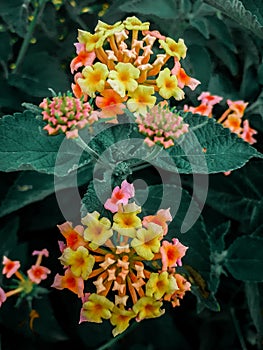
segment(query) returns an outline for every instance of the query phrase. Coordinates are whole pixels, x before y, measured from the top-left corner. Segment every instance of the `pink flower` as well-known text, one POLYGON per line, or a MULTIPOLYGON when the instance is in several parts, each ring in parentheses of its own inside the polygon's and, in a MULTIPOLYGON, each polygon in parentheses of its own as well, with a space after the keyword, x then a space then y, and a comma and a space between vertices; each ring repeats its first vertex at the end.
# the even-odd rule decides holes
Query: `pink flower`
POLYGON ((37 250, 33 251, 32 255, 35 256, 35 255, 39 255, 47 257, 49 256, 49 253, 47 249, 44 249, 40 251, 37 250))
POLYGON ((133 184, 128 183, 125 179, 121 184, 121 188, 118 186, 114 188, 111 198, 107 199, 107 200, 104 205, 105 208, 109 210, 113 213, 116 213, 118 210, 118 205, 121 204, 127 205, 128 201, 128 200, 134 196, 134 188, 133 184))
POLYGON ((43 266, 37 265, 33 265, 27 272, 28 276, 32 282, 38 284, 43 280, 47 278, 47 274, 50 274, 51 272, 49 269, 43 266))
POLYGON ((170 213, 170 208, 166 209, 160 209, 157 213, 156 215, 145 216, 143 219, 142 223, 146 228, 148 227, 148 223, 152 222, 160 226, 162 226, 163 230, 163 235, 166 235, 168 230, 168 226, 167 223, 168 221, 172 221, 172 217, 170 213))
POLYGON ((257 134, 257 131, 254 129, 250 128, 248 120, 244 120, 243 125, 243 131, 241 135, 240 135, 242 139, 243 139, 247 142, 251 144, 253 144, 257 142, 258 141, 254 138, 253 137, 254 134, 257 134))
POLYGON ((220 102, 223 98, 217 95, 211 95, 211 93, 209 92, 202 92, 200 96, 199 95, 198 100, 200 100, 202 104, 213 105, 214 105, 220 102))
POLYGON ((163 241, 160 250, 163 267, 163 271, 167 271, 167 268, 176 267, 177 265, 182 266, 181 258, 184 256, 188 247, 187 247, 180 243, 178 239, 174 238, 172 239, 173 243, 171 243, 167 241, 163 241))
POLYGON ((7 275, 5 276, 8 278, 9 278, 14 274, 15 274, 20 267, 20 262, 18 261, 13 261, 9 259, 5 256, 3 258, 3 263, 4 267, 2 273, 7 275))
POLYGON ((5 293, 3 289, 0 287, 0 307, 3 305, 1 304, 5 302, 7 298, 5 293))

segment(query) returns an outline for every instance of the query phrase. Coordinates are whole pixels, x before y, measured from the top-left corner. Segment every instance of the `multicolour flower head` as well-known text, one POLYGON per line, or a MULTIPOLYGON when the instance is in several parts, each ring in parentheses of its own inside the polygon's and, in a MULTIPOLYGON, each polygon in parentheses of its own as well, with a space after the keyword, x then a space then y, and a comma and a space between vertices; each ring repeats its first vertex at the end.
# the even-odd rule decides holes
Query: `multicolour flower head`
POLYGON ((33 251, 32 255, 37 257, 35 264, 31 266, 31 268, 27 270, 27 277, 21 272, 19 270, 21 265, 19 261, 11 260, 5 256, 3 256, 3 266, 2 274, 6 276, 7 279, 14 277, 15 275, 16 279, 12 279, 12 289, 5 293, 4 288, 0 288, 0 307, 4 301, 5 302, 7 298, 13 295, 20 294, 20 299, 24 298, 28 298, 30 300, 36 295, 43 290, 37 286, 48 277, 46 276, 52 272, 46 267, 41 265, 42 260, 43 256, 48 257, 49 253, 47 249, 44 249, 40 251, 33 251), (14 290, 13 287, 15 284, 16 288, 14 290))
MULTIPOLYGON (((257 131, 251 128, 248 120, 243 120, 244 113, 248 103, 241 100, 234 101, 227 99, 228 108, 225 111, 219 118, 217 121, 225 127, 229 128, 231 132, 235 133, 247 142, 251 144, 257 142, 253 135, 257 134, 257 131)), ((199 114, 211 117, 213 116, 213 107, 217 104, 223 100, 223 98, 219 96, 215 95, 211 95, 210 92, 204 92, 197 98, 202 102, 197 107, 184 105, 184 112, 190 112, 199 114)))
POLYGON ((141 22, 134 15, 112 25, 99 21, 94 34, 79 29, 78 38, 76 45, 77 55, 71 62, 71 69, 72 73, 76 72, 72 89, 77 97, 95 97, 95 104, 102 109, 102 115, 106 113, 114 118, 118 114, 123 114, 122 102, 127 100, 127 106, 130 111, 135 113, 146 114, 148 108, 152 108, 156 101, 156 93, 165 100, 174 97, 178 101, 184 98, 183 89, 186 85, 193 91, 200 82, 193 78, 189 77, 181 66, 180 60, 186 57, 187 48, 182 38, 177 42, 171 38, 164 36, 157 31, 149 31, 150 22, 141 22), (170 71, 167 62, 173 61, 174 66, 170 71), (116 110, 113 106, 115 102, 119 106, 116 110), (111 115, 114 110, 115 116, 111 115))
POLYGON ((132 320, 140 321, 144 319, 159 317, 165 312, 164 306, 166 301, 175 306, 180 305, 180 300, 190 288, 190 283, 177 271, 177 267, 182 265, 182 260, 188 248, 173 237, 171 244, 168 240, 162 240, 168 231, 168 224, 172 219, 169 209, 160 209, 157 214, 141 217, 141 208, 132 200, 135 194, 133 185, 124 180, 120 186, 115 187, 110 198, 106 202, 104 207, 109 210, 111 219, 101 216, 99 212, 88 213, 82 220, 83 226, 72 227, 71 222, 58 226, 66 239, 60 260, 65 269, 64 275, 57 274, 52 287, 59 289, 66 288, 76 294, 82 301, 82 307, 80 313, 80 322, 90 322, 101 323, 107 320, 114 326, 113 335, 115 336, 126 330, 132 320))
POLYGON ((145 140, 144 140, 147 145, 151 147, 157 144, 164 146, 164 148, 168 148, 174 145, 174 140, 177 139, 184 134, 188 132, 188 124, 184 123, 183 118, 170 110, 167 103, 163 102, 155 106, 144 115, 139 115, 136 119, 140 132, 146 136, 145 140))
POLYGON ((88 102, 83 102, 82 99, 72 97, 72 94, 64 94, 51 98, 53 99, 46 98, 41 102, 39 106, 43 109, 42 116, 43 114, 43 120, 47 122, 47 124, 44 128, 48 133, 50 135, 56 135, 60 133, 65 133, 68 138, 73 138, 78 137, 78 130, 83 128, 87 125, 91 125, 97 118, 96 114, 92 114, 92 108, 88 102))

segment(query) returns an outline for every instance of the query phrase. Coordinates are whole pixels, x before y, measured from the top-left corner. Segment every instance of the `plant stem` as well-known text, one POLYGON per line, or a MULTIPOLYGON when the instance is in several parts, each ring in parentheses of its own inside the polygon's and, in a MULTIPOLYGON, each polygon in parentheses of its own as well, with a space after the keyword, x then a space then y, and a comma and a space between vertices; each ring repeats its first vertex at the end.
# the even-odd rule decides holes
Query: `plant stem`
POLYGON ((237 318, 236 319, 234 308, 233 309, 231 306, 230 311, 234 325, 238 338, 239 339, 242 350, 247 350, 247 349, 244 338, 242 334, 242 332, 239 325, 237 318))
POLYGON ((30 41, 36 25, 41 14, 44 8, 46 1, 47 0, 40 0, 38 5, 36 5, 33 15, 33 19, 30 24, 28 28, 28 30, 26 34, 19 52, 15 65, 14 73, 17 72, 23 60, 27 50, 30 43, 30 41))

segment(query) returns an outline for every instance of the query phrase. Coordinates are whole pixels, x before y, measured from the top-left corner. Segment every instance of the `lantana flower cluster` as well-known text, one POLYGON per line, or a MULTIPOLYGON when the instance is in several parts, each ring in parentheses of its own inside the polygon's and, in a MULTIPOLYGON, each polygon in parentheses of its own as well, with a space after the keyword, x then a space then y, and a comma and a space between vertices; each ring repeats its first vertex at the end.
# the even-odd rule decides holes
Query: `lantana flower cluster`
POLYGON ((59 242, 62 254, 60 260, 65 269, 63 275, 57 274, 52 286, 58 289, 66 288, 79 296, 83 302, 80 314, 80 322, 90 322, 101 323, 105 320, 109 320, 114 327, 113 332, 114 337, 127 329, 132 319, 139 321, 164 315, 163 302, 170 302, 174 307, 180 305, 180 300, 190 288, 190 284, 183 275, 177 271, 177 267, 182 265, 182 259, 188 248, 181 243, 174 237, 171 242, 165 239, 168 229, 168 224, 172 219, 169 209, 161 209, 154 215, 139 217, 142 209, 132 200, 135 194, 133 185, 124 180, 120 186, 115 187, 110 198, 103 205, 113 219, 102 217, 96 210, 82 218, 82 225, 73 227, 70 221, 58 226, 67 243, 59 242))
MULTIPOLYGON (((35 295, 36 295, 43 290, 38 286, 41 282, 46 279, 51 272, 47 267, 41 265, 43 256, 48 257, 49 253, 47 249, 44 249, 40 251, 37 250, 33 251, 32 255, 37 257, 35 264, 30 267, 27 271, 27 276, 23 274, 20 270, 21 265, 20 261, 16 260, 11 260, 5 256, 3 258, 3 268, 2 273, 8 279, 12 278, 12 289, 6 292, 3 288, 0 287, 0 307, 7 299, 7 298, 13 295, 19 295, 20 299, 25 298, 31 299, 35 295), (12 277, 17 277, 15 279, 12 277)), ((11 287, 6 287, 9 289, 11 287)))
POLYGON ((156 105, 144 115, 137 116, 136 121, 138 125, 139 131, 146 136, 144 141, 150 148, 156 144, 164 145, 164 148, 168 148, 174 145, 174 140, 179 138, 184 134, 188 132, 188 124, 184 123, 183 118, 171 110, 170 110, 166 101, 164 101, 156 105))
POLYGON ((47 131, 49 135, 56 135, 60 133, 65 133, 67 138, 73 138, 78 137, 78 130, 83 128, 87 125, 93 124, 97 119, 96 113, 93 113, 91 105, 87 102, 83 102, 82 99, 75 98, 69 93, 67 94, 61 94, 52 98, 46 98, 40 103, 39 107, 43 109, 42 113, 43 117, 43 120, 47 122, 46 126, 43 129, 47 131))
POLYGON ((186 74, 185 70, 181 66, 180 60, 185 58, 187 49, 183 39, 176 41, 161 34, 157 31, 149 31, 150 23, 141 21, 134 16, 110 25, 99 20, 94 34, 86 31, 79 30, 76 46, 77 56, 71 61, 71 72, 75 74, 72 89, 77 98, 95 98, 95 103, 102 111, 102 117, 112 117, 116 123, 116 115, 123 113, 124 106, 123 102, 127 102, 127 106, 130 111, 135 113, 146 114, 148 109, 152 108, 157 101, 156 92, 160 99, 166 99, 174 98, 181 101, 184 97, 184 85, 194 90, 200 82, 186 74))
MULTIPOLYGON (((248 103, 242 100, 233 101, 229 99, 226 100, 228 107, 225 111, 219 118, 217 121, 225 127, 230 128, 231 132, 235 133, 240 137, 250 144, 253 144, 258 141, 252 136, 258 133, 256 130, 250 127, 248 119, 243 120, 244 113, 248 103)), ((202 102, 196 107, 184 105, 184 110, 185 112, 189 111, 195 113, 211 117, 213 116, 213 107, 217 104, 223 100, 223 97, 215 95, 210 94, 210 92, 203 92, 197 99, 202 102)))

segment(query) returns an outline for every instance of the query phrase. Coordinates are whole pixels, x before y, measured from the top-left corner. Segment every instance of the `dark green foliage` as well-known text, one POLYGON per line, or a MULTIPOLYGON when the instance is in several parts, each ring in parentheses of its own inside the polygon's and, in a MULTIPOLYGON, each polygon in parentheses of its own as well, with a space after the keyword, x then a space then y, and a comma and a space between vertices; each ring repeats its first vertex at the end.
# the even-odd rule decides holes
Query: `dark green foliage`
MULTIPOLYGON (((260 350, 263 343, 263 202, 262 172, 263 92, 263 4, 261 0, 111 0, 107 2, 90 0, 61 1, 41 0, 0 0, 0 191, 0 260, 4 255, 21 261, 25 272, 33 262, 32 250, 47 247, 51 253, 46 263, 52 272, 43 285, 43 293, 33 300, 32 306, 40 316, 33 321, 33 331, 29 326, 29 306, 24 300, 17 309, 15 297, 4 303, 0 310, 0 349, 13 350, 19 341, 20 348, 31 350, 78 348, 90 350, 174 350, 212 350, 260 350), (119 125, 97 124, 89 135, 85 129, 80 131, 81 138, 97 153, 93 157, 79 144, 60 135, 49 137, 43 129, 44 125, 38 107, 43 98, 59 92, 70 90, 73 79, 69 66, 74 56, 78 29, 93 31, 99 19, 111 24, 133 14, 151 23, 151 28, 176 40, 183 38, 188 48, 187 57, 181 62, 187 74, 202 81, 195 91, 185 88, 185 101, 170 101, 180 111, 185 104, 196 105, 198 95, 204 90, 225 98, 215 109, 215 118, 219 117, 225 108, 227 99, 249 101, 244 118, 258 131, 256 144, 250 145, 211 118, 180 112, 191 131, 178 140, 175 146, 159 153, 159 147, 149 149, 143 142, 143 136, 137 132, 133 117, 128 112, 119 125), (168 308, 162 317, 133 324, 126 332, 113 339, 109 324, 78 323, 81 301, 67 290, 61 291, 50 288, 56 273, 62 274, 57 241, 63 239, 55 225, 71 220, 75 226, 86 213, 96 210, 104 216, 109 214, 102 206, 113 188, 125 180, 137 183, 135 200, 143 206, 143 215, 153 215, 157 209, 170 207, 173 219, 169 226, 168 239, 175 237, 189 247, 180 270, 192 283, 192 292, 183 299, 179 308, 168 308), (79 203, 72 200, 78 193, 79 203), (230 170, 231 174, 227 176, 222 173, 230 170), (65 208, 70 210, 66 218, 65 208)), ((1 286, 5 287, 5 281, 1 275, 1 286)))

